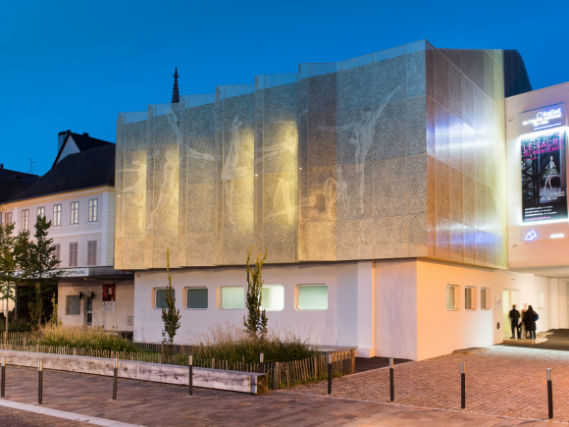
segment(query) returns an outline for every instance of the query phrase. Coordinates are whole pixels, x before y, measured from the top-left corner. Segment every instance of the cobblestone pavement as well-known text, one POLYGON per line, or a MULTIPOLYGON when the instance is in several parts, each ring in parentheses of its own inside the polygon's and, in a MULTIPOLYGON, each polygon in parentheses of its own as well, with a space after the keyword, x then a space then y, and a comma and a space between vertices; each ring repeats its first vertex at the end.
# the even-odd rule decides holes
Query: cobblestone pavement
MULTIPOLYGON (((287 390, 272 392, 259 396, 200 389, 194 389, 194 396, 187 397, 187 387, 151 383, 132 380, 119 380, 118 401, 109 401, 112 391, 112 378, 53 371, 44 371, 44 407, 152 427, 217 425, 224 426, 294 426, 304 427, 329 426, 367 427, 371 426, 414 427, 418 425, 435 426, 477 427, 549 426, 551 422, 507 418, 454 411, 448 411, 372 402, 360 402, 351 400, 291 393, 287 390)), ((37 403, 37 369, 7 366, 6 399, 29 404, 37 403)), ((23 426, 32 425, 75 426, 70 421, 60 420, 34 419, 35 415, 0 407, 0 426, 23 426)))
MULTIPOLYGON (((569 352, 500 346, 494 346, 486 352, 469 355, 454 354, 417 362, 406 363, 395 367, 395 403, 432 408, 460 409, 460 372, 461 362, 466 362, 466 410, 470 412, 536 419, 547 418, 547 395, 546 368, 552 368, 554 407, 555 420, 569 421, 569 352)), ((333 396, 364 401, 389 401, 389 369, 380 369, 335 379, 333 385, 333 396)), ((318 383, 291 388, 287 392, 314 395, 325 395, 327 391, 327 383, 318 383)))
POLYGON ((0 427, 76 427, 85 426, 85 423, 72 421, 39 414, 2 407, 0 405, 0 427))

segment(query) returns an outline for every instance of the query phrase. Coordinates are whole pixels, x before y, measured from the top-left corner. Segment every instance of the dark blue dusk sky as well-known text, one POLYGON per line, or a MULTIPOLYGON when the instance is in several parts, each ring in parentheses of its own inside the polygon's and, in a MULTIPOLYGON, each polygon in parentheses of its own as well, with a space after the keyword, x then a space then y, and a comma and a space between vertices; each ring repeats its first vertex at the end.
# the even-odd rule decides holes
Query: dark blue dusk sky
POLYGON ((44 174, 50 167, 56 154, 58 132, 66 129, 114 142, 117 112, 146 110, 146 104, 170 102, 174 66, 179 69, 181 94, 214 93, 216 85, 254 83, 254 74, 296 73, 298 62, 336 62, 426 38, 436 47, 517 49, 523 56, 534 90, 568 81, 567 26, 564 21, 569 14, 569 0, 530 1, 362 1, 356 0, 328 1, 138 1, 106 0, 90 1, 4 1, 0 16, 0 161, 9 169, 29 171, 31 156, 37 161, 35 173, 44 174))

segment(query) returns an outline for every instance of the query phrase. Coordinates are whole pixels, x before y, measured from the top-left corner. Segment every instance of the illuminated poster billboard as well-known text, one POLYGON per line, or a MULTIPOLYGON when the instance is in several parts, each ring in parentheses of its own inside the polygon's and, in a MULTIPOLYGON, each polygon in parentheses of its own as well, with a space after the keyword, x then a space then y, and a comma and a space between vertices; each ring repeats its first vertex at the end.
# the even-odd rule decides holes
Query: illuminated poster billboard
POLYGON ((566 170, 566 124, 565 105, 563 103, 535 110, 520 113, 519 121, 521 140, 522 195, 522 217, 524 223, 534 223, 543 221, 562 220, 568 220, 566 170))

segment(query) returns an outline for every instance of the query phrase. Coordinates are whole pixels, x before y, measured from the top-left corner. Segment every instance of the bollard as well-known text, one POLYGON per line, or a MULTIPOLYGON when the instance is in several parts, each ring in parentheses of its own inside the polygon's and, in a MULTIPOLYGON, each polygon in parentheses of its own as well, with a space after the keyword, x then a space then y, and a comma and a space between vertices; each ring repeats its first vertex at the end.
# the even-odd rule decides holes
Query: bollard
POLYGON ((554 417, 553 410, 553 404, 552 387, 551 368, 547 368, 547 382, 548 402, 548 411, 549 419, 551 419, 554 417))
POLYGON ((264 354, 262 353, 260 353, 260 360, 259 373, 263 374, 264 372, 264 354))
POLYGON ((117 391, 118 371, 118 358, 115 359, 114 376, 113 393, 111 401, 112 400, 116 400, 117 398, 117 391))
POLYGON ((5 391, 6 371, 6 357, 3 357, 2 360, 1 372, 0 387, 0 397, 5 397, 5 391))
POLYGON ((461 369, 461 409, 465 409, 465 362, 462 362, 461 369))
POLYGON ((189 355, 189 384, 188 395, 191 396, 193 395, 193 356, 191 355, 189 355))
POLYGON ((43 362, 39 360, 38 367, 38 404, 42 404, 43 402, 43 362))
POLYGON ((394 400, 394 379, 393 358, 390 358, 390 401, 393 402, 394 400))
POLYGON ((332 360, 331 354, 328 354, 327 358, 328 366, 328 394, 330 395, 332 392, 332 360))

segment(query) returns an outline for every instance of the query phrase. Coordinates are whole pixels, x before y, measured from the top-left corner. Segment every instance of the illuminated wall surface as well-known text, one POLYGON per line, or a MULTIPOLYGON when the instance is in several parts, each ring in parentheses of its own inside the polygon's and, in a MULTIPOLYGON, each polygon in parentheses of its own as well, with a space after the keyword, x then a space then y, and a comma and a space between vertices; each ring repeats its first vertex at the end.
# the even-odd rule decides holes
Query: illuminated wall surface
POLYGON ((506 267, 506 227, 503 50, 439 50, 422 41, 339 63, 300 65, 298 74, 256 76, 252 85, 218 86, 214 95, 186 95, 179 104, 150 105, 146 112, 120 113, 117 124, 117 156, 116 269, 164 268, 169 247, 171 267, 244 264, 250 245, 255 254, 267 249, 270 263, 418 257, 426 257, 492 267, 506 267))

